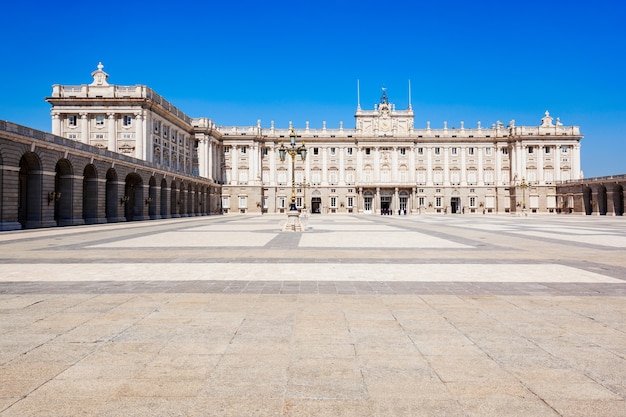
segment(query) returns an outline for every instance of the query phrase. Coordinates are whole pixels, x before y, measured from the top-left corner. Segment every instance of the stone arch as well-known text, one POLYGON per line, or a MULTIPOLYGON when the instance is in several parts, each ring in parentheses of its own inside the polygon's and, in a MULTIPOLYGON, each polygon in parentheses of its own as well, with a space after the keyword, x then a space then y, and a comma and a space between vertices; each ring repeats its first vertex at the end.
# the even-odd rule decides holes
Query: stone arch
POLYGON ((607 213, 607 191, 606 187, 603 185, 598 188, 597 196, 598 212, 601 215, 606 215, 607 213))
POLYGON ((148 213, 150 219, 158 219, 157 206, 157 191, 156 178, 152 175, 149 180, 149 184, 148 197, 146 201, 148 206, 148 213))
MULTIPOLYGON (((23 228, 34 228, 42 226, 42 196, 43 192, 42 185, 42 165, 39 156, 33 152, 27 152, 21 157, 19 165, 18 192, 18 221, 23 228)), ((54 191, 47 196, 54 200, 54 191)))
POLYGON ((623 186, 619 184, 615 184, 613 188, 613 198, 614 214, 617 216, 623 216, 624 212, 624 193, 623 186))
POLYGON ((167 182, 165 178, 164 177, 161 181, 160 205, 160 212, 161 218, 169 218, 168 211, 168 193, 167 182))
POLYGON ((584 185, 582 194, 583 198, 583 203, 586 216, 587 215, 591 215, 593 212, 593 208, 592 191, 590 187, 589 186, 585 186, 584 185))
POLYGON ((106 176, 105 197, 105 216, 108 222, 116 222, 120 221, 118 214, 118 176, 116 171, 113 167, 107 170, 106 176))
POLYGON ((178 209, 179 205, 178 185, 176 180, 172 180, 170 194, 170 204, 171 214, 170 212, 171 217, 180 217, 178 209))
POLYGON ((192 185, 188 183, 187 188, 187 196, 186 215, 189 216, 193 216, 194 211, 193 210, 193 200, 194 200, 193 196, 193 192, 192 185))
POLYGON ((73 207, 73 168, 69 160, 64 158, 57 161, 55 169, 54 202, 54 218, 58 226, 73 225, 72 219, 73 207))
POLYGON ((83 173, 83 217, 85 224, 92 224, 97 222, 98 216, 98 181, 96 168, 92 163, 85 166, 83 173))
POLYGON ((143 220, 142 209, 143 211, 143 181, 140 175, 136 173, 131 173, 126 176, 125 183, 125 193, 123 199, 125 206, 124 214, 127 221, 143 220))

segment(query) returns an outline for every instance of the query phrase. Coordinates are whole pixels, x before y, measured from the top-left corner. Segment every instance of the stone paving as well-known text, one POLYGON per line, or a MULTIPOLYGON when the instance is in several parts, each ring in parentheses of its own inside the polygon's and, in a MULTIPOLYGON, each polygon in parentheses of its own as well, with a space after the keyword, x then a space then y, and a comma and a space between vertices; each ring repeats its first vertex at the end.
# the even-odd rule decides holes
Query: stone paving
POLYGON ((280 232, 282 216, 229 215, 0 233, 0 417, 17 416, 621 416, 626 414, 626 223, 623 218, 576 216, 310 216, 305 233, 280 232))

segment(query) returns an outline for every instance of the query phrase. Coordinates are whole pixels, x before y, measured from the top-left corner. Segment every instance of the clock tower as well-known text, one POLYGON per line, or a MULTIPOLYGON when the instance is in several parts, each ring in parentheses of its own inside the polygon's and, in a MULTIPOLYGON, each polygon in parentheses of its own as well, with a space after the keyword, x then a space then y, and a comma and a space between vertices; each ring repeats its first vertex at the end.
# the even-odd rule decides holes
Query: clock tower
POLYGON ((363 134, 370 134, 374 136, 391 136, 407 134, 413 129, 414 121, 414 116, 410 102, 407 110, 396 110, 395 105, 389 101, 386 88, 383 88, 379 103, 375 105, 373 111, 364 111, 358 106, 357 111, 355 115, 357 132, 363 134))

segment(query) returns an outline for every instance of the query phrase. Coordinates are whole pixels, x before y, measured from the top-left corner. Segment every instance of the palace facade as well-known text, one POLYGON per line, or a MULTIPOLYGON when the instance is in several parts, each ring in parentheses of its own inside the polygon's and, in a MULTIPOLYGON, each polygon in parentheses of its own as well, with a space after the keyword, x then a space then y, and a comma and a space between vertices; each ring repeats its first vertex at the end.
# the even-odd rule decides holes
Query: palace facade
POLYGON ((281 161, 277 152, 283 142, 288 142, 291 126, 263 128, 259 120, 255 126, 239 127, 219 126, 208 118, 191 118, 146 86, 116 86, 108 83, 108 75, 100 64, 92 74, 94 81, 90 85, 70 86, 54 85, 52 95, 46 99, 52 106, 52 133, 74 140, 205 178, 221 187, 221 209, 223 213, 282 212, 289 210, 293 177, 296 184, 296 205, 300 209, 316 213, 373 213, 377 214, 555 212, 564 207, 557 197, 556 184, 563 181, 583 179, 580 164, 580 142, 583 137, 578 126, 565 126, 546 111, 538 126, 517 126, 513 120, 506 125, 499 122, 486 126, 466 127, 462 121, 458 127, 431 128, 429 121, 424 128, 415 128, 411 102, 405 110, 398 110, 383 90, 379 103, 367 111, 357 105, 354 129, 329 129, 324 122, 322 129, 294 128, 298 143, 304 142, 308 152, 306 160, 296 159, 293 172, 290 160, 281 161))

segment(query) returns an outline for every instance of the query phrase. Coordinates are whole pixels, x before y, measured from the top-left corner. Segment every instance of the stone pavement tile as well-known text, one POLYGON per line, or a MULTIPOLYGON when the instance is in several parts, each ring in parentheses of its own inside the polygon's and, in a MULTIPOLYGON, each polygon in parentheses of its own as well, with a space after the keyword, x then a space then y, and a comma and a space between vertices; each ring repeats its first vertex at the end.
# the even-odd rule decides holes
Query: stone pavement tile
POLYGON ((414 398, 395 398, 391 399, 379 398, 370 400, 369 403, 371 411, 370 416, 375 417, 406 417, 410 416, 431 417, 464 417, 468 415, 460 404, 452 398, 445 400, 436 399, 414 398))
POLYGON ((461 356, 452 357, 445 355, 431 355, 426 358, 433 369, 444 382, 460 382, 475 381, 479 383, 489 380, 505 380, 512 377, 499 366, 491 360, 487 359, 478 360, 474 358, 469 358, 461 356))
POLYGON ((285 356, 280 354, 259 356, 251 353, 232 355, 223 355, 216 367, 210 374, 202 390, 199 394, 200 397, 229 397, 252 398, 280 398, 284 393, 287 380, 287 368, 289 364, 285 356))
POLYGON ((386 369, 379 369, 363 369, 363 376, 369 398, 376 399, 389 399, 396 398, 400 399, 409 398, 417 399, 418 398, 436 400, 447 400, 451 399, 450 393, 446 387, 437 376, 428 370, 392 368, 386 369))
POLYGON ((285 417, 288 410, 286 403, 282 398, 261 398, 239 397, 226 397, 222 398, 216 397, 201 397, 196 400, 192 412, 185 415, 196 417, 242 417, 246 416, 273 417, 285 417))
POLYGON ((163 397, 121 397, 115 398, 109 401, 97 408, 94 407, 94 411, 86 415, 101 417, 150 417, 154 416, 165 417, 184 417, 196 415, 196 400, 185 397, 182 398, 165 396, 163 397))
POLYGON ((124 385, 126 380, 122 378, 75 379, 77 380, 61 379, 55 378, 42 385, 29 395, 33 397, 43 397, 52 398, 61 395, 66 395, 78 398, 83 398, 87 400, 94 398, 101 398, 106 399, 114 397, 120 389, 124 385))
POLYGON ((190 379, 184 378, 172 371, 172 374, 159 377, 154 377, 148 379, 132 378, 125 381, 116 393, 116 397, 144 397, 149 398, 172 397, 186 397, 195 398, 205 385, 205 378, 200 378, 190 379))
POLYGON ((323 358, 327 359, 338 358, 352 358, 356 357, 356 353, 354 343, 337 341, 335 338, 330 337, 326 340, 317 336, 313 342, 301 341, 293 344, 291 353, 293 360, 298 361, 303 359, 316 358, 323 358))
POLYGON ((207 378, 210 373, 221 359, 221 355, 206 355, 189 352, 185 353, 178 351, 168 351, 166 352, 160 351, 158 355, 145 365, 145 367, 136 373, 135 377, 139 379, 152 379, 175 378, 184 380, 203 379, 207 378))
POLYGON ((290 364, 288 371, 288 382, 286 396, 292 398, 319 399, 364 399, 367 395, 359 365, 355 358, 304 358, 290 364))
POLYGON ((578 371, 571 369, 545 369, 539 368, 531 369, 526 368, 522 369, 511 370, 515 375, 539 397, 546 400, 607 400, 611 401, 620 400, 624 400, 622 396, 616 394, 601 384, 591 379, 578 371))
POLYGON ((623 417, 626 413, 626 400, 605 401, 591 400, 569 400, 553 399, 546 402, 560 414, 560 415, 568 417, 587 417, 591 416, 612 417, 623 417))
POLYGON ((288 417, 308 417, 312 416, 327 417, 334 417, 338 416, 345 417, 366 417, 371 415, 371 410, 369 405, 366 401, 349 400, 327 399, 313 399, 291 398, 285 398, 285 404, 281 416, 288 417))
MULTIPOLYGON (((101 415, 98 410, 106 404, 106 400, 100 397, 88 398, 77 398, 68 393, 64 395, 60 393, 55 396, 51 397, 38 396, 40 397, 31 396, 21 399, 10 407, 2 412, 2 417, 38 417, 81 416, 88 417, 101 415)), ((127 413, 126 416, 132 415, 127 413)))
POLYGON ((507 395, 500 395, 487 398, 463 398, 458 401, 469 417, 499 416, 516 417, 561 417, 558 413, 539 399, 530 399, 507 395))

